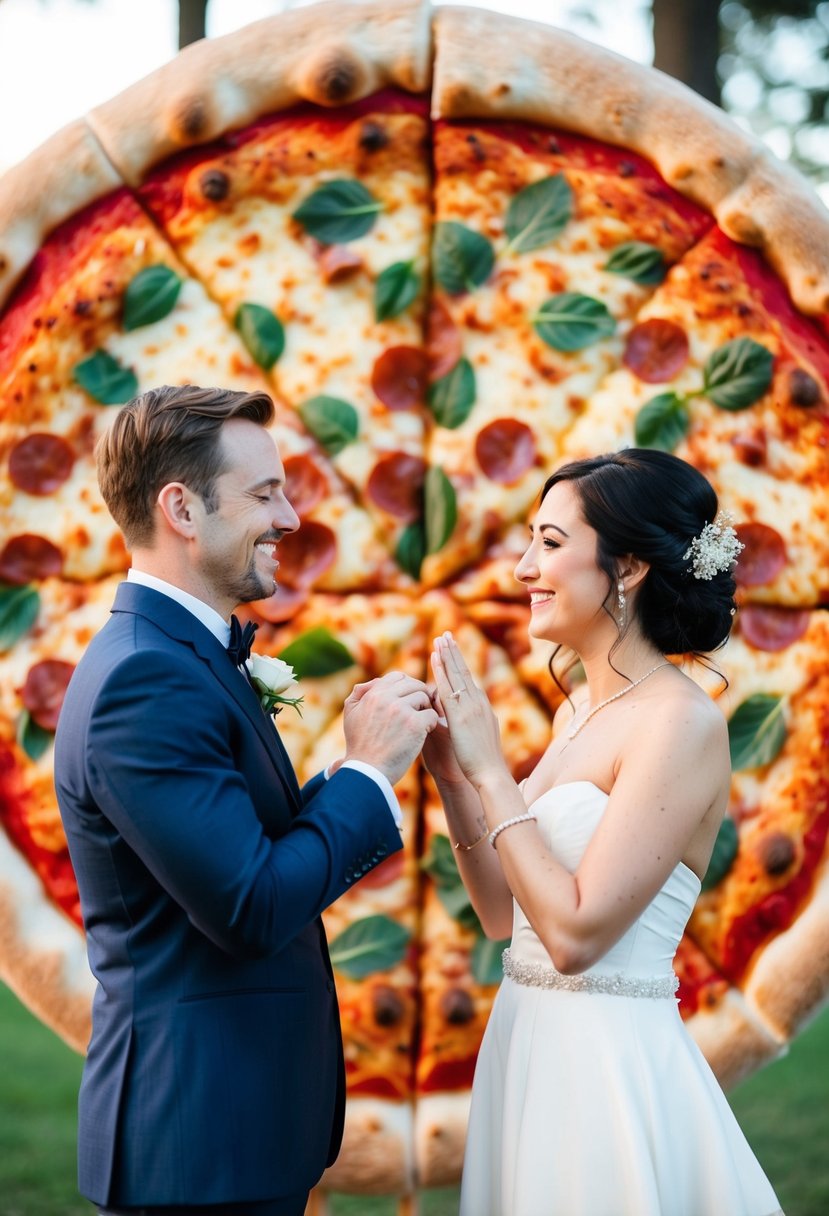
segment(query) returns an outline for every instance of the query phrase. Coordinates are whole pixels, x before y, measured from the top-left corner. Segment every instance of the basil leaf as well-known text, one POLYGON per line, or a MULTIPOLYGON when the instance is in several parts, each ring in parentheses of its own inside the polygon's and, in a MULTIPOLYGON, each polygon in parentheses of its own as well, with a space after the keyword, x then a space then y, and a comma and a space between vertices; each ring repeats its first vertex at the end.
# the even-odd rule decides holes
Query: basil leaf
POLYGON ((672 392, 667 392, 650 399, 638 412, 635 420, 634 433, 636 444, 641 447, 657 448, 671 453, 686 434, 690 423, 690 416, 683 398, 672 392))
POLYGON ((18 744, 28 757, 35 762, 39 760, 54 740, 54 734, 38 725, 31 717, 28 711, 24 709, 18 721, 17 728, 17 740, 18 744))
POLYGON ((285 343, 284 330, 281 322, 271 310, 259 304, 246 302, 240 305, 234 317, 234 326, 239 333, 246 348, 257 364, 268 371, 277 361, 283 352, 285 343))
POLYGON ((481 285, 489 276, 493 268, 495 257, 492 243, 484 236, 455 221, 440 221, 435 226, 432 259, 433 274, 437 283, 451 295, 457 295, 481 285))
POLYGON ((420 291, 420 276, 415 272, 413 261, 395 262, 383 270, 377 277, 374 296, 375 320, 380 322, 399 315, 414 301, 420 291))
POLYGON ((644 285, 657 284, 663 281, 667 272, 667 268, 662 251, 657 247, 647 243, 638 241, 629 241, 621 244, 615 248, 604 266, 605 271, 625 277, 644 285))
POLYGON ((406 573, 416 580, 420 578, 422 564, 426 551, 426 541, 422 522, 416 521, 405 528, 401 534, 394 555, 398 566, 406 573))
POLYGON ((436 834, 431 840, 429 853, 421 861, 421 868, 430 875, 436 886, 455 886, 462 883, 458 869, 454 858, 452 845, 448 837, 442 834, 436 834))
POLYGON ((463 927, 480 931, 480 923, 469 898, 467 892, 462 883, 455 887, 441 886, 436 887, 437 895, 444 909, 450 917, 463 927))
POLYGON ((526 186, 511 199, 505 218, 505 231, 509 238, 508 251, 523 252, 539 248, 552 242, 562 230, 571 217, 573 208, 573 192, 563 174, 557 174, 526 186))
POLYGON ((493 941, 481 935, 476 942, 473 948, 471 958, 471 969, 473 976, 478 983, 485 985, 499 984, 503 978, 502 959, 503 950, 509 946, 510 939, 493 941))
POLYGON ((786 738, 787 728, 783 712, 785 697, 766 694, 753 694, 742 703, 728 721, 728 729, 732 768, 736 771, 764 766, 776 758, 786 738))
POLYGON ((701 888, 704 892, 714 887, 725 877, 730 870, 737 853, 739 844, 738 832, 734 820, 726 816, 721 823, 708 867, 702 881, 701 888))
POLYGON ((183 281, 179 275, 166 265, 156 264, 145 268, 136 274, 128 285, 124 293, 123 324, 125 330, 130 331, 157 321, 165 317, 173 310, 179 295, 183 281))
POLYGON ((537 333, 547 345, 564 353, 580 350, 615 332, 616 322, 603 303, 591 297, 571 292, 563 292, 549 298, 531 319, 537 333))
POLYGON ((31 628, 37 618, 40 602, 39 594, 36 588, 30 584, 15 586, 0 584, 0 652, 6 651, 31 628))
POLYGON ((325 244, 343 243, 359 238, 370 231, 382 206, 360 182, 353 179, 338 179, 324 184, 312 192, 293 214, 308 234, 325 244))
POLYGON ((104 405, 123 404, 138 394, 138 381, 132 369, 123 367, 115 358, 100 348, 91 356, 75 365, 72 374, 75 381, 95 400, 104 405))
POLYGON ((450 429, 454 429, 462 424, 468 417, 476 401, 476 382, 474 370, 468 359, 462 356, 447 374, 433 382, 429 387, 427 397, 429 407, 436 421, 441 425, 450 429))
POLYGON ((294 668, 297 679, 326 676, 345 669, 353 665, 356 661, 344 644, 337 639, 325 628, 319 627, 307 631, 288 644, 277 656, 294 668))
POLYGON ((738 411, 748 407, 765 394, 771 384, 774 356, 766 347, 748 338, 740 338, 726 343, 712 354, 705 365, 703 393, 718 406, 729 411, 738 411))
POLYGON ((424 483, 426 553, 430 554, 439 551, 446 542, 454 529, 457 519, 457 505, 455 491, 450 481, 439 467, 433 466, 428 469, 424 483))
POLYGON ((355 408, 349 403, 339 398, 322 395, 310 399, 299 406, 299 414, 305 426, 329 455, 335 455, 356 438, 359 430, 359 417, 355 408))
POLYGON ((408 929, 384 915, 373 915, 353 922, 328 945, 332 964, 341 973, 351 979, 362 979, 375 972, 386 970, 400 962, 405 954, 411 934, 408 929))

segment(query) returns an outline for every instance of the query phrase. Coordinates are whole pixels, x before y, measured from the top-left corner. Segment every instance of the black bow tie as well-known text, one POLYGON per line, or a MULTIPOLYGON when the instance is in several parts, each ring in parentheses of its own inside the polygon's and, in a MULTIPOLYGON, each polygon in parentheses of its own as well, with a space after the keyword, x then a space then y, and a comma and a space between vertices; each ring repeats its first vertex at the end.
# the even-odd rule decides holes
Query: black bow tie
POLYGON ((227 652, 234 666, 238 667, 245 663, 250 656, 253 639, 259 625, 249 621, 243 627, 236 616, 232 614, 230 622, 231 629, 229 642, 227 646, 227 652))

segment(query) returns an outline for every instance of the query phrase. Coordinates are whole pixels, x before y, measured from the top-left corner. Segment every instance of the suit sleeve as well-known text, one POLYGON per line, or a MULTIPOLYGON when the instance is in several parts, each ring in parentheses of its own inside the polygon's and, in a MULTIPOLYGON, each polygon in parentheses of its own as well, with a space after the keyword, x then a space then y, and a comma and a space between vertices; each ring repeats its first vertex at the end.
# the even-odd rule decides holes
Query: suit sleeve
POLYGON ((311 782, 304 793, 305 806, 286 834, 275 841, 265 835, 230 747, 229 703, 208 670, 171 664, 169 654, 144 651, 129 657, 110 673, 96 701, 84 745, 87 779, 99 808, 199 930, 233 956, 257 958, 277 953, 362 875, 402 844, 382 792, 368 776, 352 771, 336 772, 329 781, 311 782))

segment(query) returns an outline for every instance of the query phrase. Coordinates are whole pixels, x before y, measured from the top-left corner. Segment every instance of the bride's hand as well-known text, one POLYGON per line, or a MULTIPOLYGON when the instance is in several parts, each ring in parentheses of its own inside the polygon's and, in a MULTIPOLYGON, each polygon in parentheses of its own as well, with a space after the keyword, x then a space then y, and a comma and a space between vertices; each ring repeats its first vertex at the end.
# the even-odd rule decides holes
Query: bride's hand
POLYGON ((445 712, 436 688, 430 690, 433 707, 438 715, 438 725, 427 736, 423 747, 422 756, 427 768, 438 784, 466 784, 466 778, 458 763, 446 720, 445 712))
POLYGON ((506 768, 501 746, 498 723, 487 696, 476 684, 451 633, 446 633, 435 639, 431 661, 438 694, 447 722, 456 761, 464 775, 474 785, 480 785, 485 775, 495 771, 502 773, 506 768))

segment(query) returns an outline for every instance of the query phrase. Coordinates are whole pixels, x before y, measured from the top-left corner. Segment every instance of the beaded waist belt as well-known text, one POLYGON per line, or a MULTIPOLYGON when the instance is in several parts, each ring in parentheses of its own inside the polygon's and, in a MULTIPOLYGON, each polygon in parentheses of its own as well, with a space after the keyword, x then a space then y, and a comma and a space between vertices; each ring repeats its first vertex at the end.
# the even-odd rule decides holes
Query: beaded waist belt
POLYGON ((680 982, 674 974, 657 977, 628 977, 620 974, 612 975, 598 975, 584 974, 568 975, 558 972, 553 966, 513 959, 510 949, 505 949, 502 954, 503 974, 520 985, 577 992, 597 993, 632 997, 665 998, 674 997, 680 982))

